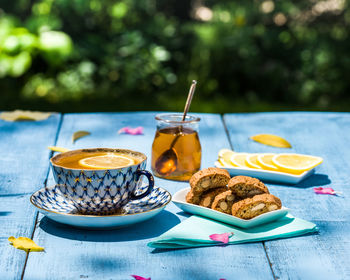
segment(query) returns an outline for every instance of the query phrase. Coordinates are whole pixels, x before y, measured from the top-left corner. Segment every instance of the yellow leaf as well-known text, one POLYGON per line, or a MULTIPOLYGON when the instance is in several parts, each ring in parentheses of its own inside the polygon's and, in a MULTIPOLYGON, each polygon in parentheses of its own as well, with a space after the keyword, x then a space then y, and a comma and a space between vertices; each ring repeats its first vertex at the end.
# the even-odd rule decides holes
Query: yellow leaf
POLYGON ((55 146, 48 146, 48 149, 55 152, 59 152, 61 153, 69 151, 69 149, 61 147, 55 146))
POLYGON ((0 119, 2 119, 6 121, 21 121, 26 120, 35 121, 44 120, 48 118, 51 114, 50 112, 27 111, 19 110, 14 110, 16 111, 2 112, 0 115, 0 119))
POLYGON ((87 131, 78 131, 74 132, 74 133, 72 137, 72 143, 73 143, 80 138, 84 137, 85 136, 90 135, 91 133, 87 131))
POLYGON ((291 148, 291 144, 285 139, 279 136, 270 134, 260 134, 250 137, 253 140, 262 144, 263 144, 275 147, 284 148, 291 148))
POLYGON ((37 245, 34 241, 29 238, 25 237, 20 237, 16 238, 12 236, 8 238, 8 240, 12 246, 18 249, 23 250, 27 252, 32 251, 41 252, 39 251, 44 251, 44 248, 37 245))

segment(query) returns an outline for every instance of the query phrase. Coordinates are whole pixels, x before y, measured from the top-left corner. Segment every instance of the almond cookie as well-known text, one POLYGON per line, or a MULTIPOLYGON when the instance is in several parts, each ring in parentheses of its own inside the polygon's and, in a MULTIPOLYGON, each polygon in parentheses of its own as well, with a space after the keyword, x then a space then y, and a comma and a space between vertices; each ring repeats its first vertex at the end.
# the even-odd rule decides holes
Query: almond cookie
POLYGON ((237 202, 232 205, 232 215, 244 219, 250 219, 267 212, 273 211, 281 208, 282 204, 279 198, 273 195, 269 194, 261 194, 255 196, 251 198, 247 198, 243 200, 237 202))
POLYGON ((212 209, 215 210, 228 214, 231 214, 232 206, 236 198, 232 191, 228 190, 216 196, 212 204, 212 209))
POLYGON ((199 205, 204 207, 211 208, 212 204, 214 200, 217 195, 224 192, 228 190, 226 187, 220 187, 208 191, 203 194, 200 199, 199 205))
POLYGON ((193 175, 189 181, 192 189, 192 191, 195 195, 199 195, 206 191, 213 188, 222 187, 226 186, 229 180, 230 180, 230 176, 227 170, 216 168, 211 167, 211 168, 204 169, 199 171, 193 175))
POLYGON ((246 176, 236 176, 232 178, 231 178, 228 184, 228 188, 237 196, 241 198, 253 197, 253 196, 266 193, 269 194, 268 188, 259 180, 258 179, 246 176))
POLYGON ((193 204, 194 204, 198 205, 200 201, 200 196, 198 195, 194 195, 191 189, 187 194, 186 197, 186 202, 193 204))

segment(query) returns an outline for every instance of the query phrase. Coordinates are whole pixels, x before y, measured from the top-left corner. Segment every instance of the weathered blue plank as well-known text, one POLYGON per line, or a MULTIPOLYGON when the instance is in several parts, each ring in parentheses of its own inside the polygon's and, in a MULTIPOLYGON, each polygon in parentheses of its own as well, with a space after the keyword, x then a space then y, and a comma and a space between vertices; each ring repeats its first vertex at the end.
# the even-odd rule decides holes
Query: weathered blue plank
POLYGON ((320 228, 319 234, 310 236, 266 242, 265 245, 275 276, 281 279, 350 279, 350 230, 349 217, 350 213, 349 196, 350 176, 349 172, 350 166, 350 151, 349 147, 350 135, 350 113, 316 113, 297 112, 293 113, 230 114, 223 117, 229 132, 232 143, 236 151, 243 152, 295 152, 320 156, 324 158, 324 162, 313 176, 296 186, 285 186, 277 184, 268 184, 270 191, 280 197, 284 205, 290 208, 295 216, 315 222, 320 228), (247 139, 251 136, 260 133, 270 133, 280 135, 290 141, 293 147, 292 149, 284 149, 265 146, 247 139), (344 193, 342 197, 314 194, 312 187, 331 187, 344 193))
POLYGON ((0 279, 19 279, 22 273, 26 257, 26 253, 22 251, 14 249, 6 239, 10 236, 22 236, 31 237, 34 227, 36 212, 31 205, 29 201, 29 194, 43 186, 47 176, 49 164, 49 156, 50 152, 46 146, 54 145, 61 115, 55 114, 45 121, 31 122, 7 122, 0 120, 0 199, 0 254, 1 258, 0 267, 0 279))
POLYGON ((31 121, 9 122, 0 119, 0 154, 2 155, 0 158, 0 195, 25 194, 29 194, 38 188, 38 182, 43 185, 43 181, 46 177, 48 170, 48 161, 50 153, 46 146, 54 144, 55 139, 60 117, 58 114, 53 114, 47 120, 41 121, 31 121))
MULTIPOLYGON (((170 203, 165 211, 151 220, 134 226, 116 230, 106 231, 91 231, 75 229, 52 222, 46 218, 40 217, 40 222, 35 232, 34 240, 46 248, 46 252, 41 254, 30 254, 23 279, 131 279, 130 274, 142 275, 156 279, 217 279, 221 278, 232 279, 273 279, 264 249, 261 243, 222 247, 201 248, 186 250, 158 251, 145 246, 150 240, 178 223, 185 218, 177 207, 170 203)), ((154 113, 120 113, 118 114, 69 114, 64 116, 58 140, 57 145, 69 148, 98 147, 113 147, 128 148, 141 151, 150 156, 151 152, 151 146, 155 132, 154 113), (118 135, 117 131, 124 126, 136 127, 141 125, 145 127, 143 136, 118 135), (87 130, 91 132, 90 136, 80 139, 74 145, 70 142, 72 133, 78 130, 87 130)), ((220 115, 198 114, 202 119, 200 129, 200 138, 203 150, 202 168, 212 166, 217 156, 218 150, 229 145, 220 115)), ((172 193, 187 186, 187 183, 164 180, 155 178, 156 185, 166 188, 172 193)))

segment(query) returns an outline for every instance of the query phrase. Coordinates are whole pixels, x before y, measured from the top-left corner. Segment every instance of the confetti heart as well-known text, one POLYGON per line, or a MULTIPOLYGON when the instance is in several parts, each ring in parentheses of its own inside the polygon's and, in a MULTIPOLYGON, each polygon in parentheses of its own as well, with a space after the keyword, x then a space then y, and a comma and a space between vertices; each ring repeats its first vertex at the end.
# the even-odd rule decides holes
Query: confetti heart
POLYGON ((209 238, 214 241, 222 242, 223 244, 227 244, 229 242, 229 238, 234 234, 231 232, 230 233, 214 234, 210 235, 209 238))
POLYGON ((314 192, 317 194, 323 194, 336 195, 341 193, 339 192, 334 191, 332 188, 325 188, 320 187, 316 188, 313 188, 314 192))
POLYGON ((135 275, 130 275, 136 280, 151 280, 151 278, 145 278, 141 276, 135 275))
POLYGON ((142 135, 143 133, 143 127, 140 126, 140 127, 133 128, 129 127, 125 127, 121 128, 118 132, 119 134, 124 133, 122 134, 137 135, 142 135))

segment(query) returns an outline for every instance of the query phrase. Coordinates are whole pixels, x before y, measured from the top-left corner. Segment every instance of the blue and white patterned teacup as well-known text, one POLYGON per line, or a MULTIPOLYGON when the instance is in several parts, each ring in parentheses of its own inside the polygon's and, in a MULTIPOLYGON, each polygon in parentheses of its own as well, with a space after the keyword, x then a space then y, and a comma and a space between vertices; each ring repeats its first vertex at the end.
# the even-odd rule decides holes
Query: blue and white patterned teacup
POLYGON ((70 199, 82 214, 97 215, 105 215, 118 213, 122 207, 130 201, 143 198, 149 194, 152 190, 154 185, 154 180, 152 174, 145 170, 147 157, 142 153, 134 151, 123 149, 95 148, 96 149, 87 149, 75 150, 56 155, 50 159, 51 164, 54 177, 59 189, 66 198, 70 199), (115 153, 123 155, 127 155, 135 158, 137 163, 125 167, 110 169, 88 169, 67 167, 59 164, 66 158, 72 158, 80 153, 91 153, 91 155, 98 153, 115 153), (142 185, 141 174, 146 176, 149 184, 147 190, 143 193, 138 195, 137 189, 142 185))

